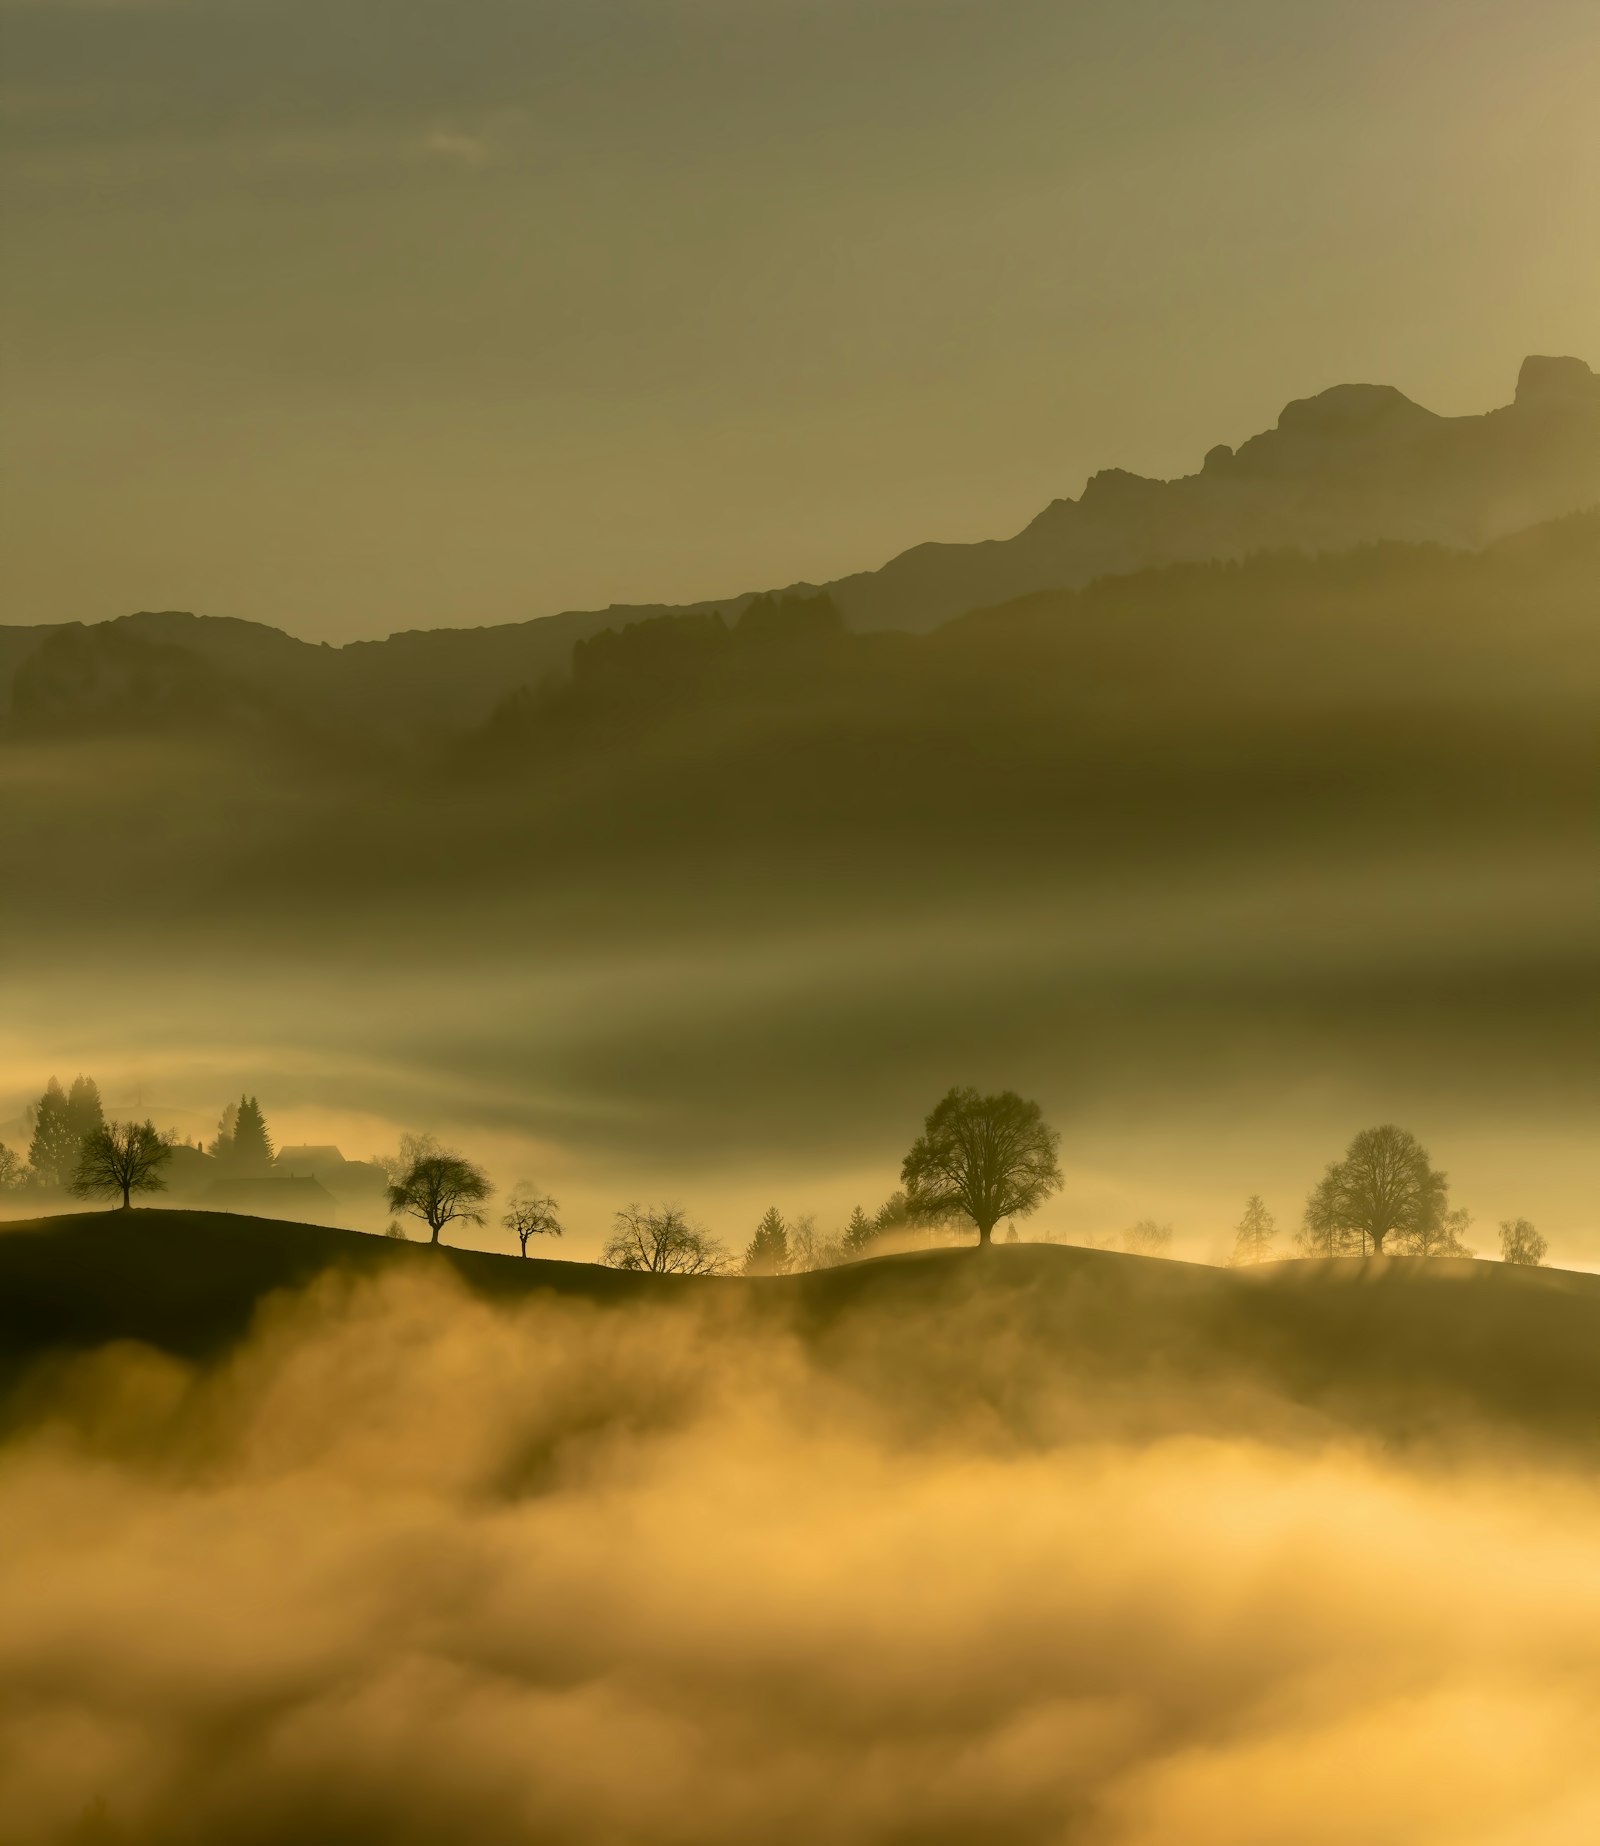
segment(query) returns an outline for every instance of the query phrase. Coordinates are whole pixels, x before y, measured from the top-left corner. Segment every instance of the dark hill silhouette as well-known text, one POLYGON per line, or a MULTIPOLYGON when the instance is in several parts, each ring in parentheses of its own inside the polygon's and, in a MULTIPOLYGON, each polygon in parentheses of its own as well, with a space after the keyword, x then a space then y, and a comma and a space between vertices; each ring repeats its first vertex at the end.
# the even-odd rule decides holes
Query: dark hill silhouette
MULTIPOLYGON (((1476 549, 1512 531, 1600 503, 1600 380, 1581 359, 1533 357, 1524 362, 1513 403, 1480 416, 1441 418, 1387 386, 1343 385, 1286 406, 1276 426, 1233 449, 1214 447, 1197 473, 1171 481, 1150 480, 1113 468, 1094 475, 1078 499, 1057 499, 1010 540, 916 546, 881 567, 821 585, 788 585, 791 598, 826 593, 849 629, 926 631, 970 610, 1177 562, 1240 558, 1270 550, 1339 551, 1385 539, 1476 549)), ((575 611, 515 624, 408 632, 337 648, 301 642, 261 624, 171 611, 133 614, 88 632, 194 656, 190 668, 164 654, 168 678, 196 684, 201 673, 222 676, 212 699, 233 709, 268 708, 337 730, 423 740, 480 723, 511 689, 564 679, 576 645, 604 632, 669 614, 736 621, 761 596, 747 592, 670 609, 663 605, 575 611)), ((63 674, 60 653, 39 661, 69 629, 0 628, 0 708, 75 719, 95 717, 117 675, 103 659, 97 676, 63 674)))
POLYGON ((403 1243, 314 1225, 162 1209, 71 1216, 14 1227, 0 1235, 0 1383, 11 1386, 38 1361, 132 1339, 191 1360, 219 1359, 244 1336, 262 1303, 334 1269, 356 1276, 447 1271, 481 1297, 512 1303, 546 1291, 606 1309, 641 1303, 770 1316, 806 1341, 824 1363, 881 1387, 888 1413, 922 1424, 981 1412, 1022 1440, 1057 1435, 1062 1417, 1125 1432, 1173 1425, 1214 1428, 1271 1415, 1311 1438, 1331 1425, 1373 1433, 1392 1443, 1498 1436, 1517 1444, 1544 1440, 1591 1451, 1600 1445, 1592 1408, 1600 1389, 1600 1277, 1479 1262, 1406 1259, 1282 1263, 1239 1272, 1071 1247, 1034 1245, 881 1258, 807 1276, 762 1280, 648 1277, 581 1264, 403 1243))
POLYGON ((462 770, 501 801, 558 799, 575 849, 596 838, 610 854, 711 851, 777 855, 846 844, 885 876, 904 858, 936 885, 1045 847, 1065 866, 1121 850, 1135 856, 1294 826, 1308 838, 1367 817, 1386 833, 1417 801, 1433 805, 1438 823, 1487 830, 1510 801, 1552 825, 1594 798, 1598 766, 1591 738, 1600 704, 1600 514, 1583 514, 1471 556, 1418 546, 1374 546, 1333 558, 1258 556, 1241 564, 1189 564, 1039 596, 964 617, 930 636, 847 635, 818 615, 801 648, 739 646, 739 632, 702 618, 665 617, 586 644, 573 682, 542 699, 509 703, 462 755, 462 770))

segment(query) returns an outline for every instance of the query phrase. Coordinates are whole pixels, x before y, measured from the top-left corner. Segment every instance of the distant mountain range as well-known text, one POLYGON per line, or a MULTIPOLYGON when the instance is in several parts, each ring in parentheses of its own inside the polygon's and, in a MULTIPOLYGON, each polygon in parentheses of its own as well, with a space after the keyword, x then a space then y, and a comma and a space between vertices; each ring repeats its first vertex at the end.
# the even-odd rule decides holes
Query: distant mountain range
MULTIPOLYGON (((920 544, 881 567, 821 585, 788 585, 787 594, 826 592, 850 629, 926 631, 970 611, 1162 565, 1285 550, 1333 553, 1378 540, 1421 541, 1474 550, 1508 533, 1600 502, 1600 377, 1577 358, 1529 357, 1522 366, 1513 403, 1480 416, 1442 418, 1388 386, 1344 385, 1287 405, 1276 426, 1238 447, 1211 449, 1198 473, 1166 482, 1111 469, 1093 476, 1077 500, 1055 500, 1014 538, 977 544, 920 544)), ((756 592, 692 605, 617 606, 486 628, 415 631, 337 648, 300 641, 262 624, 175 612, 145 612, 95 626, 0 627, 0 714, 35 723, 157 709, 291 712, 303 723, 369 732, 449 731, 477 725, 509 691, 565 676, 575 643, 601 631, 671 613, 741 615, 756 592)))

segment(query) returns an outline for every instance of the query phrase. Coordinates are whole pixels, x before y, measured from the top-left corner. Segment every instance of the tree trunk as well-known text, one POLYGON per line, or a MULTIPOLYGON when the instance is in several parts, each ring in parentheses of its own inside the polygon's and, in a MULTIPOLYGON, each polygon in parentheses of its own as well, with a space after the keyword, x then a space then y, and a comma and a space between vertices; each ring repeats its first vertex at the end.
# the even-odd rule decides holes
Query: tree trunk
POLYGON ((431 1225, 431 1231, 430 1244, 435 1245, 439 1244, 441 1226, 437 1225, 431 1225))
POLYGON ((1386 1231, 1372 1231, 1371 1236, 1374 1256, 1381 1256, 1383 1252, 1383 1239, 1389 1233, 1386 1231))
POLYGON ((122 1188, 123 1197, 122 1202, 122 1209, 127 1210, 131 1209, 130 1183, 124 1182, 122 1188))
POLYGON ((993 1222, 978 1225, 980 1248, 991 1245, 993 1222))

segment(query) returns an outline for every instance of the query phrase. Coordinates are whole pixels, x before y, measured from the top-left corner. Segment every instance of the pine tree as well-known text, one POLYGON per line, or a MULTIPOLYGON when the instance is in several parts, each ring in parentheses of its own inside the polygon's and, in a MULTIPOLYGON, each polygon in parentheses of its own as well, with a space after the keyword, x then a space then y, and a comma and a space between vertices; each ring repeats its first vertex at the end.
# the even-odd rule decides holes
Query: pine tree
POLYGON ((775 1276, 786 1273, 791 1265, 787 1228, 780 1212, 774 1205, 763 1216, 746 1250, 742 1268, 745 1275, 775 1276))
POLYGON ((67 1122, 78 1143, 80 1150, 89 1137, 106 1127, 99 1090, 94 1080, 79 1074, 67 1095, 66 1106, 67 1122))
POLYGON ((33 1132, 29 1150, 29 1164, 38 1182, 48 1187, 63 1188, 69 1185, 77 1169, 81 1144, 72 1127, 67 1096, 58 1080, 53 1076, 32 1110, 33 1132))
POLYGON ((852 1212, 842 1237, 842 1245, 845 1252, 852 1259, 864 1256, 878 1237, 878 1227, 865 1213, 861 1206, 857 1205, 852 1212))
POLYGON ((1276 1231, 1275 1219, 1259 1195, 1251 1195, 1247 1202, 1244 1213, 1236 1229, 1236 1241, 1231 1261, 1236 1265, 1253 1264, 1267 1260, 1276 1231))
POLYGON ((233 1130, 229 1160, 236 1171, 247 1173, 263 1173, 271 1166, 274 1156, 274 1147, 255 1096, 241 1095, 233 1130))
POLYGON ((218 1123, 217 1131, 208 1151, 220 1163, 230 1162, 233 1153, 235 1132, 239 1110, 238 1105, 230 1103, 224 1109, 218 1123))

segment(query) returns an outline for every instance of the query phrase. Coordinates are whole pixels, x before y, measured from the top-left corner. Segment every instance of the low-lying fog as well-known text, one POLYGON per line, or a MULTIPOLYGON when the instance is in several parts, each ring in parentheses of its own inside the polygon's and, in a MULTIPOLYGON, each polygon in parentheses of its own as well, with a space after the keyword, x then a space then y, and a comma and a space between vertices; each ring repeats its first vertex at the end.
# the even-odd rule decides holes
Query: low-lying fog
POLYGON ((912 896, 899 892, 779 916, 746 893, 636 920, 617 892, 572 881, 550 894, 433 896, 393 915, 330 900, 285 867, 286 916, 124 922, 113 890, 38 933, 17 916, 8 947, 30 978, 8 984, 0 1034, 0 1140, 25 1148, 24 1109, 50 1076, 95 1075, 110 1108, 209 1138, 228 1099, 255 1093, 278 1143, 336 1143, 352 1159, 392 1151, 404 1131, 432 1131, 486 1164, 503 1191, 524 1178, 556 1193, 566 1210, 566 1255, 596 1252, 615 1208, 632 1198, 677 1197, 737 1246, 769 1203, 831 1223, 884 1200, 923 1114, 953 1082, 1022 1090, 1063 1132, 1067 1190, 1033 1222, 1037 1234, 1101 1238, 1147 1216, 1174 1223, 1176 1251, 1200 1259, 1226 1256, 1243 1198, 1260 1191, 1288 1230, 1310 1186, 1360 1126, 1395 1119, 1419 1135, 1477 1221, 1476 1248, 1492 1253, 1500 1218, 1533 1218, 1563 1264, 1600 1263, 1592 1126, 1600 1095, 1592 948, 1600 923, 1595 880, 1570 850, 1533 843, 1488 854, 1399 853, 1340 861, 1288 854, 1218 872, 1210 864, 912 896))
POLYGON ((1600 1831, 1593 1715, 1600 1698, 1600 1501, 1589 1457, 1520 1442, 1517 1462, 1460 1426, 1437 1452, 1407 1452, 1298 1416, 1218 1359, 1204 1415, 1176 1389, 1137 1404, 1062 1370, 1053 1415, 1032 1401, 1019 1427, 982 1391, 963 1415, 920 1395, 930 1365, 960 1373, 935 1320, 881 1311, 870 1363, 850 1364, 715 1310, 593 1309, 573 1300, 494 1309, 414 1270, 277 1303, 247 1347, 210 1375, 139 1349, 107 1350, 35 1381, 0 1445, 0 1775, 9 1843, 478 1842, 1002 1841, 1127 1846, 1579 1846, 1600 1831))

